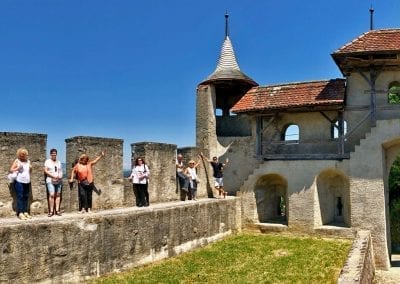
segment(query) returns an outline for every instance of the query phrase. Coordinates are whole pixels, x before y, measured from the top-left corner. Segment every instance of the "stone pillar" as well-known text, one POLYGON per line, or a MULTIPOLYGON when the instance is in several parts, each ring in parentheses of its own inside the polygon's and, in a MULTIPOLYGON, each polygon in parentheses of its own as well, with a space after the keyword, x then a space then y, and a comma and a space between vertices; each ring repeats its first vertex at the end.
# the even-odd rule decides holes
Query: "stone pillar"
POLYGON ((213 153, 209 153, 209 151, 216 151, 218 146, 216 132, 216 121, 215 112, 216 98, 215 89, 213 85, 202 85, 198 87, 197 93, 196 114, 196 145, 199 149, 203 151, 206 156, 217 155, 213 153))
MULTIPOLYGON (((66 141, 66 151, 67 179, 69 179, 71 175, 72 164, 83 154, 87 154, 90 160, 95 159, 104 150, 105 156, 98 161, 93 168, 94 178, 94 182, 97 189, 101 190, 101 193, 97 192, 93 192, 93 209, 106 209, 120 207, 124 204, 124 192, 123 169, 123 140, 119 139, 92 137, 78 136, 64 140, 66 141)), ((76 181, 71 191, 65 187, 63 195, 63 208, 69 211, 78 211, 78 189, 76 181)))
POLYGON ((179 199, 179 194, 176 188, 176 173, 175 162, 177 146, 172 144, 157 143, 151 142, 131 143, 132 153, 132 168, 134 165, 134 160, 138 157, 142 157, 149 168, 150 173, 149 186, 148 188, 150 204, 157 202, 165 202, 179 199))
POLYGON ((46 156, 46 151, 47 135, 43 134, 18 133, 12 132, 0 132, 0 170, 2 178, 0 178, 0 207, 0 217, 11 216, 15 214, 16 204, 16 200, 14 188, 8 186, 6 178, 11 165, 16 158, 17 149, 22 148, 26 148, 29 153, 28 159, 30 160, 32 165, 31 184, 32 188, 29 200, 30 210, 31 214, 39 214, 47 211, 47 196, 45 186, 43 169, 46 156))
MULTIPOLYGON (((217 139, 216 130, 216 121, 215 112, 216 98, 215 87, 212 85, 200 85, 197 91, 196 114, 196 147, 208 158, 215 156, 221 156, 217 153, 220 146, 217 139)), ((213 197, 213 181, 212 172, 210 172, 208 162, 202 160, 202 168, 206 171, 203 171, 204 181, 199 185, 198 190, 201 192, 207 192, 207 197, 213 197)))

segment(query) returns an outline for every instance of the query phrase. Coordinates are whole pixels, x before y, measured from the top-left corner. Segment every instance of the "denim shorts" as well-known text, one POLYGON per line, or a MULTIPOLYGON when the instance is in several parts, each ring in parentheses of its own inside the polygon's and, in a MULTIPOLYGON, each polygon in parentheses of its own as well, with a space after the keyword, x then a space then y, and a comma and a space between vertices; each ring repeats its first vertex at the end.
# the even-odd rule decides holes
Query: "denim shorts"
POLYGON ((223 179, 222 177, 220 178, 214 178, 214 186, 217 187, 223 187, 223 179))
POLYGON ((60 193, 62 188, 62 183, 60 182, 59 184, 47 183, 47 189, 49 193, 49 194, 56 193, 60 193))

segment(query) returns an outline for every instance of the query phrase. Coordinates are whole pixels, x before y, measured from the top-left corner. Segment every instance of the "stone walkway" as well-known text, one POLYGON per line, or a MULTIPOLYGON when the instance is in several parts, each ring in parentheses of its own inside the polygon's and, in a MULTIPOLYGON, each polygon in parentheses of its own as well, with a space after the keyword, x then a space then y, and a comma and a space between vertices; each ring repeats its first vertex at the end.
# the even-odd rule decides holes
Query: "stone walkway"
MULTIPOLYGON (((219 199, 203 199, 196 201, 188 201, 184 202, 180 201, 175 201, 164 203, 153 204, 149 207, 145 207, 137 208, 139 207, 118 208, 103 210, 96 211, 92 213, 88 214, 81 214, 77 212, 70 213, 64 213, 63 216, 54 216, 50 218, 45 214, 35 216, 30 220, 20 221, 16 216, 12 217, 5 218, 1 218, 0 225, 14 225, 23 223, 38 222, 38 223, 47 222, 59 221, 67 219, 76 219, 83 219, 94 216, 109 214, 113 215, 116 214, 123 214, 129 211, 138 211, 153 210, 164 207, 169 207, 184 206, 189 203, 196 202, 200 203, 207 202, 214 202, 219 199)), ((376 270, 375 278, 373 283, 378 284, 389 284, 400 283, 400 254, 392 255, 392 267, 388 271, 380 270, 376 270)))
POLYGON ((397 255, 392 255, 392 266, 389 270, 389 271, 378 270, 377 269, 375 278, 374 283, 380 284, 384 284, 388 283, 389 284, 400 283, 400 254, 395 254, 397 255))
MULTIPOLYGON (((147 207, 135 207, 137 206, 119 208, 96 210, 92 211, 92 213, 88 213, 82 214, 76 211, 74 212, 66 212, 62 214, 62 216, 53 215, 52 217, 47 217, 47 214, 33 215, 32 219, 26 220, 21 220, 16 216, 12 216, 8 217, 0 218, 0 225, 8 225, 36 223, 48 223, 56 221, 61 221, 67 219, 82 219, 105 215, 112 215, 125 214, 132 211, 143 211, 156 210, 162 208, 173 208, 181 206, 185 206, 189 204, 213 202, 218 202, 224 199, 210 198, 201 198, 196 201, 192 200, 182 201, 172 201, 164 203, 154 203, 147 207)), ((229 199, 235 198, 227 196, 226 198, 229 199)))

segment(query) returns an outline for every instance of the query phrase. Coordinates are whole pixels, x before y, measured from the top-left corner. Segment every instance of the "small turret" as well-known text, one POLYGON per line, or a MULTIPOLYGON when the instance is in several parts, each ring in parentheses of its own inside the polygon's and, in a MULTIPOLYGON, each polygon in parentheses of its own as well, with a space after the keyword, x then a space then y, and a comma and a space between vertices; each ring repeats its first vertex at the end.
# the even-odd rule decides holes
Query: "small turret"
POLYGON ((225 38, 221 50, 217 66, 214 72, 203 81, 199 85, 204 85, 220 81, 229 81, 234 80, 241 81, 251 87, 259 85, 253 80, 242 72, 241 71, 236 59, 236 58, 231 41, 229 37, 228 20, 229 15, 226 12, 225 17, 225 38))

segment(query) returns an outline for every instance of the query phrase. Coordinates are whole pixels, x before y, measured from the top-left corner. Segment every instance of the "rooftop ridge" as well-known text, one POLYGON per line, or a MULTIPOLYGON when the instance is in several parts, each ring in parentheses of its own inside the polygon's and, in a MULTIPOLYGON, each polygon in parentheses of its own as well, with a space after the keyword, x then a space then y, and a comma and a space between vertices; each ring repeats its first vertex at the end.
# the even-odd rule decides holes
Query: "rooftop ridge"
POLYGON ((341 78, 333 78, 331 79, 325 79, 306 81, 299 81, 284 83, 280 83, 269 85, 264 85, 256 86, 256 88, 261 88, 274 87, 278 87, 294 85, 308 84, 313 83, 317 83, 328 82, 336 80, 341 80, 345 81, 347 79, 341 78))
MULTIPOLYGON (((348 47, 356 43, 356 42, 361 40, 365 37, 371 34, 389 33, 400 32, 400 28, 382 28, 384 29, 380 29, 370 30, 363 33, 346 44, 339 48, 334 51, 333 54, 340 53, 348 47)), ((363 51, 358 51, 361 52, 365 52, 363 51)))

